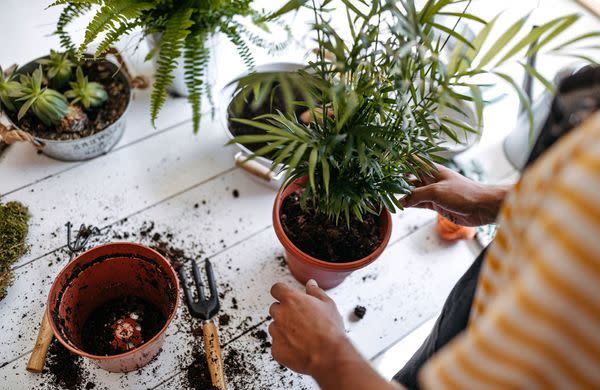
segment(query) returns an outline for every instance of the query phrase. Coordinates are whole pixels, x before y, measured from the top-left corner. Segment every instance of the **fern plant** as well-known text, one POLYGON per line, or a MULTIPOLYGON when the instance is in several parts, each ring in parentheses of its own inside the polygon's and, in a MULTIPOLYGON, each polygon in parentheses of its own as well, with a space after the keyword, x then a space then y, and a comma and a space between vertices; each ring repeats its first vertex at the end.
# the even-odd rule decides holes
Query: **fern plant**
POLYGON ((209 51, 206 45, 206 40, 210 35, 220 32, 226 35, 236 47, 245 64, 251 68, 254 64, 249 44, 273 50, 283 49, 285 42, 271 44, 247 29, 238 21, 238 17, 245 17, 266 30, 266 20, 272 21, 275 16, 280 16, 284 12, 274 15, 252 9, 252 0, 208 0, 202 1, 152 0, 57 0, 50 6, 64 6, 57 25, 56 33, 65 49, 75 49, 81 55, 94 40, 103 37, 94 55, 99 56, 106 52, 108 48, 125 35, 141 26, 145 35, 161 34, 156 50, 150 52, 148 58, 158 55, 157 66, 151 99, 151 117, 153 125, 167 97, 167 89, 173 80, 173 71, 182 56, 189 101, 192 107, 194 132, 198 132, 200 121, 203 90, 210 99, 210 85, 205 82, 204 77, 209 59, 209 51), (84 39, 79 45, 75 45, 66 32, 66 28, 70 22, 92 8, 97 5, 98 9, 86 29, 84 39))
MULTIPOLYGON (((264 134, 238 136, 231 141, 244 144, 265 143, 254 155, 268 155, 273 161, 273 169, 281 164, 286 168, 288 179, 307 177, 308 181, 300 200, 305 210, 324 215, 337 222, 342 217, 348 224, 352 215, 361 220, 366 213, 379 213, 384 206, 392 212, 402 207, 398 199, 412 190, 407 177, 420 171, 431 172, 432 162, 441 160, 437 154, 443 149, 440 145, 444 135, 458 141, 458 133, 480 131, 487 84, 481 80, 481 75, 491 75, 514 86, 532 119, 530 103, 518 84, 499 67, 525 53, 529 55, 547 47, 577 20, 577 15, 562 16, 538 27, 522 37, 518 37, 527 18, 520 19, 501 34, 497 41, 489 42, 488 37, 497 19, 487 22, 468 12, 469 3, 461 0, 429 0, 419 9, 413 0, 398 1, 324 0, 319 4, 314 0, 305 4, 315 15, 313 29, 318 47, 315 60, 292 77, 282 74, 253 74, 239 81, 239 93, 248 88, 259 89, 277 82, 288 97, 288 104, 304 105, 314 120, 305 124, 289 110, 265 115, 252 119, 232 119, 263 130, 264 134), (343 36, 330 21, 329 10, 336 5, 343 9, 348 19, 348 34, 343 36), (472 40, 458 32, 459 21, 468 19, 481 25, 480 31, 472 40), (477 126, 470 125, 464 106, 473 106, 477 117, 477 126), (301 103, 292 99, 299 94, 305 97, 301 103)), ((551 85, 532 69, 525 68, 546 85, 551 85)), ((259 91, 252 94, 266 100, 269 94, 259 91)), ((568 45, 579 41, 573 38, 568 45)))

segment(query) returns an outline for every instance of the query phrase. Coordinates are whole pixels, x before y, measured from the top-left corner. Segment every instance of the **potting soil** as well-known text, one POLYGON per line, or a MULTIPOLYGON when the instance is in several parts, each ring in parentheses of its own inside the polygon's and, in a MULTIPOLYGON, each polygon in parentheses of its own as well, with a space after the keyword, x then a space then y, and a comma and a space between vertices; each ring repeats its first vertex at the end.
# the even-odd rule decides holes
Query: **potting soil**
POLYGON ((372 253, 381 242, 379 231, 379 217, 371 214, 366 214, 361 221, 352 215, 348 226, 342 217, 337 224, 324 215, 308 212, 302 209, 300 202, 300 193, 293 193, 284 200, 281 210, 281 223, 287 236, 299 249, 313 257, 322 260, 337 263, 342 263, 357 260, 367 256, 372 253))
POLYGON ((91 354, 105 356, 121 354, 138 347, 150 340, 165 326, 166 319, 162 312, 153 304, 137 296, 126 296, 110 300, 101 305, 93 311, 85 322, 82 333, 83 350, 91 354))

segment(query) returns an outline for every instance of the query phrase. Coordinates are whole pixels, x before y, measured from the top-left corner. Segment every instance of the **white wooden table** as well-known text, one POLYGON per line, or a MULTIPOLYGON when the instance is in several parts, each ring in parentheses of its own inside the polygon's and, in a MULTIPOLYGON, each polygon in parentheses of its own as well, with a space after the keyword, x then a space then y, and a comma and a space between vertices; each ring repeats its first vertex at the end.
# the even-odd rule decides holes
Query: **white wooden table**
MULTIPOLYGON (((36 389, 48 381, 48 376, 27 373, 25 366, 34 342, 49 288, 55 276, 67 262, 65 222, 94 224, 108 231, 138 231, 143 224, 152 221, 156 232, 169 232, 190 255, 212 259, 219 282, 230 285, 222 302, 223 311, 231 315, 230 324, 219 327, 225 355, 232 350, 244 353, 249 372, 247 378, 229 378, 232 384, 245 389, 314 388, 312 380, 281 369, 252 334, 268 325, 269 288, 275 281, 302 288, 277 259, 284 253, 271 227, 271 208, 275 194, 273 190, 257 183, 233 165, 234 146, 223 146, 227 141, 219 111, 213 120, 205 115, 199 134, 193 135, 190 111, 184 99, 168 99, 154 130, 149 123, 149 91, 137 91, 129 115, 125 135, 110 153, 90 161, 73 163, 56 161, 35 153, 29 145, 13 145, 0 159, 0 192, 3 201, 18 200, 29 206, 31 216, 28 253, 14 265, 15 279, 0 307, 0 389, 36 389), (232 298, 236 298, 238 309, 233 309, 232 298), (234 189, 239 191, 239 197, 231 196, 234 189)), ((394 216, 391 243, 380 259, 367 268, 354 273, 340 286, 330 291, 345 319, 349 337, 365 357, 373 358, 419 325, 437 314, 449 290, 474 259, 480 248, 473 242, 446 243, 439 240, 434 230, 434 213, 422 210, 406 210, 394 216), (356 304, 366 305, 367 313, 363 320, 356 322, 349 320, 356 304)), ((184 330, 192 326, 183 304, 168 332, 164 348, 158 359, 137 372, 126 374, 108 373, 85 361, 86 380, 95 383, 97 388, 181 388, 187 385, 184 368, 192 361, 192 352, 200 343, 184 330)), ((57 46, 55 37, 37 37, 51 31, 56 11, 44 11, 38 2, 35 7, 11 0, 13 10, 2 14, 2 65, 35 57, 43 50, 57 46), (21 24, 20 15, 37 15, 34 23, 21 24), (27 46, 18 32, 37 40, 27 46)), ((498 142, 487 142, 478 154, 492 157, 482 160, 492 180, 510 177, 511 170, 501 154, 498 142)), ((235 67, 231 52, 226 52, 218 63, 235 67)), ((90 245, 112 240, 114 235, 108 234, 93 240, 90 245)), ((281 56, 298 61, 298 53, 291 50, 281 56)), ((142 65, 133 68, 139 71, 148 70, 142 65)), ((138 236, 129 239, 149 243, 138 236)), ((261 62, 271 59, 263 55, 261 62)))

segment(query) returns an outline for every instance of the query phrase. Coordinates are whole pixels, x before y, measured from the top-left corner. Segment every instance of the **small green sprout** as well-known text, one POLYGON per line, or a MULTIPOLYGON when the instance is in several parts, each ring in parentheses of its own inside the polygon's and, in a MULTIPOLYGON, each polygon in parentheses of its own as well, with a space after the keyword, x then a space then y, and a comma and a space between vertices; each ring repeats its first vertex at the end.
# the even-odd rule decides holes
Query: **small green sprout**
POLYGON ((66 116, 69 111, 69 106, 65 97, 57 91, 43 86, 43 75, 41 66, 30 75, 20 75, 20 82, 21 86, 20 90, 15 96, 17 101, 24 102, 18 113, 18 120, 21 120, 26 113, 31 109, 34 115, 43 122, 47 126, 59 124, 62 118, 66 116))
POLYGON ((18 95, 21 87, 19 83, 14 80, 14 74, 9 75, 5 76, 3 71, 0 66, 0 108, 3 107, 10 111, 16 111, 14 99, 15 95, 18 95))
POLYGON ((60 89, 64 87, 71 78, 72 74, 72 68, 76 65, 70 60, 68 51, 62 54, 52 49, 48 58, 37 60, 37 62, 45 67, 48 80, 49 80, 49 85, 56 89, 60 89))
POLYGON ((76 81, 69 83, 71 88, 71 89, 65 92, 65 96, 69 99, 71 99, 71 103, 79 103, 87 110, 91 107, 97 107, 103 104, 108 99, 108 95, 104 88, 100 83, 88 81, 88 77, 83 74, 81 67, 78 67, 76 73, 76 81))

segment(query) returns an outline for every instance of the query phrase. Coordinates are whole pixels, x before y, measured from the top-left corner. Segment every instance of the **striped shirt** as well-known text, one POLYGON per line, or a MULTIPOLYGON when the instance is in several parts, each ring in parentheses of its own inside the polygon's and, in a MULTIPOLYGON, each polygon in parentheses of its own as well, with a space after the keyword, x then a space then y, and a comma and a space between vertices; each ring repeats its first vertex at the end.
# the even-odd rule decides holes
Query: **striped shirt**
POLYGON ((473 304, 468 327, 430 360, 420 372, 420 382, 425 389, 600 389, 600 111, 581 126, 565 136, 534 163, 507 197, 500 211, 498 233, 485 258, 473 304))

